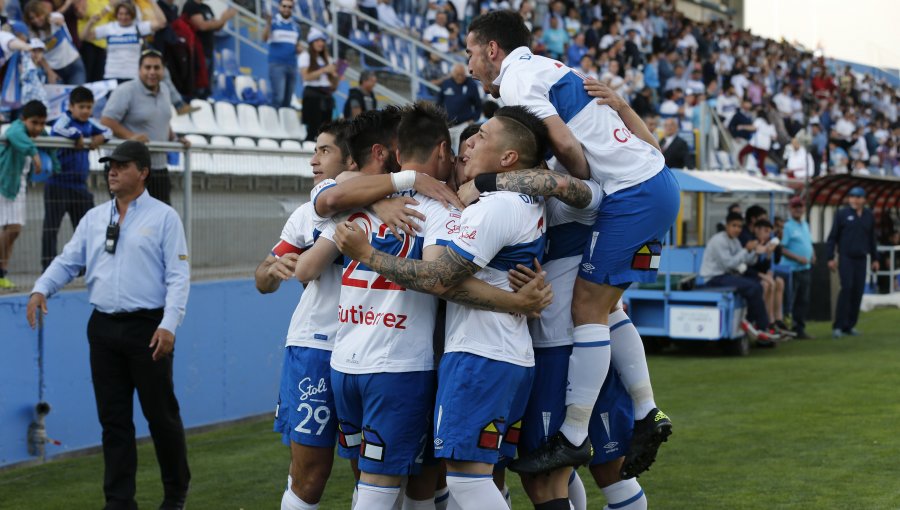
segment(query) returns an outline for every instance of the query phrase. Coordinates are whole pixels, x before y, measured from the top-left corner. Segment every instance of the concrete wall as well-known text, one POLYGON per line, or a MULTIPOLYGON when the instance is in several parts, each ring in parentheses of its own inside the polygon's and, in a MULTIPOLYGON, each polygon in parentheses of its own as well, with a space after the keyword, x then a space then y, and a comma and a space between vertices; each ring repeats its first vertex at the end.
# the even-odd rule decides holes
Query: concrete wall
MULTIPOLYGON (((175 366, 175 385, 186 427, 196 427, 274 411, 281 368, 283 343, 290 317, 302 291, 298 282, 288 282, 275 294, 259 295, 250 279, 193 283, 184 323, 176 333, 175 366)), ((47 445, 48 457, 100 444, 101 431, 98 423, 90 376, 86 324, 92 309, 85 291, 61 292, 49 301, 44 333, 44 398, 53 408, 47 419, 47 435, 62 442, 61 446, 47 445)), ((31 460, 27 448, 27 431, 38 396, 38 365, 37 332, 30 329, 25 320, 26 296, 0 297, 3 354, 0 358, 0 466, 31 460)), ((140 437, 148 436, 147 425, 135 401, 135 423, 140 437)))

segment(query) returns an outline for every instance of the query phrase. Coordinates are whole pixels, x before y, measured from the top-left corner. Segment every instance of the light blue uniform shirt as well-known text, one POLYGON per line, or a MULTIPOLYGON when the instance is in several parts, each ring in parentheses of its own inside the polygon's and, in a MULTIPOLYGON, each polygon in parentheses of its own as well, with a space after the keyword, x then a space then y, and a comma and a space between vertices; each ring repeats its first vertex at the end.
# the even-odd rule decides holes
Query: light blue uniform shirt
POLYGON ((94 207, 80 221, 72 238, 36 283, 32 291, 49 296, 57 292, 77 276, 82 267, 86 269, 85 279, 89 293, 89 301, 99 312, 110 313, 131 312, 136 310, 164 308, 164 315, 159 327, 174 333, 184 316, 190 285, 188 254, 183 225, 174 209, 150 196, 146 189, 138 198, 129 204, 120 232, 115 254, 106 253, 105 248, 107 225, 119 219, 118 211, 110 201, 94 207))
MULTIPOLYGON (((799 256, 805 257, 810 262, 813 254, 813 246, 809 226, 806 221, 798 222, 790 218, 785 224, 783 234, 782 247, 799 256)), ((806 270, 811 268, 811 263, 801 264, 784 256, 781 263, 790 267, 794 271, 806 270)))

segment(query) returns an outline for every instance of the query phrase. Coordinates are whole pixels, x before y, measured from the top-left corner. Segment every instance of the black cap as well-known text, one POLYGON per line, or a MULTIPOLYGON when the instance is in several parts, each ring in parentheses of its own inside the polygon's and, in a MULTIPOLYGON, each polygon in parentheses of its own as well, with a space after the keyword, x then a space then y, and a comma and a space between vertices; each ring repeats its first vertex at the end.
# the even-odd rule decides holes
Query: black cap
POLYGON ((129 162, 134 161, 137 165, 138 169, 150 168, 151 161, 149 149, 143 143, 136 141, 125 141, 116 147, 112 154, 99 159, 100 164, 110 161, 123 162, 129 162))

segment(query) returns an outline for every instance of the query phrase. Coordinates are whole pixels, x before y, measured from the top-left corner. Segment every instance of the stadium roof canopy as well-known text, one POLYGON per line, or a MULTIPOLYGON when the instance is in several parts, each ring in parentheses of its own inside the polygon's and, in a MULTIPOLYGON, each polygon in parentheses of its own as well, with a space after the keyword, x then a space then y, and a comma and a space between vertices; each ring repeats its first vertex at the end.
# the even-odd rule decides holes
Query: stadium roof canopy
POLYGON ((748 192, 786 194, 794 194, 792 189, 764 179, 740 172, 688 170, 672 170, 682 190, 690 192, 722 193, 739 192, 748 192))

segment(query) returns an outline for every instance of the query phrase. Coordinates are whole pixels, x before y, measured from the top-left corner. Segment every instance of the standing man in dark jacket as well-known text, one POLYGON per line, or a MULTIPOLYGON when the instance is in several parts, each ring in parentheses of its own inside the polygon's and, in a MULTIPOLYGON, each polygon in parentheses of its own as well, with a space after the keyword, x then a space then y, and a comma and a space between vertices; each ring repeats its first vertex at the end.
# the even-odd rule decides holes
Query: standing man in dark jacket
POLYGON ((377 101, 374 93, 374 89, 377 83, 377 77, 373 71, 366 70, 360 73, 359 80, 359 86, 349 90, 347 100, 344 106, 344 110, 343 114, 345 119, 352 120, 363 112, 377 109, 377 101))
POLYGON ((443 107, 447 113, 449 126, 453 126, 477 120, 481 114, 482 106, 478 83, 467 75, 466 68, 461 64, 455 64, 451 71, 451 76, 440 84, 441 89, 438 96, 437 104, 443 107))
POLYGON ((837 269, 840 275, 840 289, 833 327, 833 337, 838 338, 846 334, 854 336, 861 334, 855 328, 858 318, 864 288, 866 273, 866 256, 872 256, 872 271, 879 271, 876 248, 875 221, 873 213, 864 207, 866 202, 866 191, 860 187, 853 187, 849 193, 849 207, 842 208, 836 214, 827 243, 828 267, 833 271, 837 269), (839 263, 834 259, 835 247, 838 247, 839 263))

